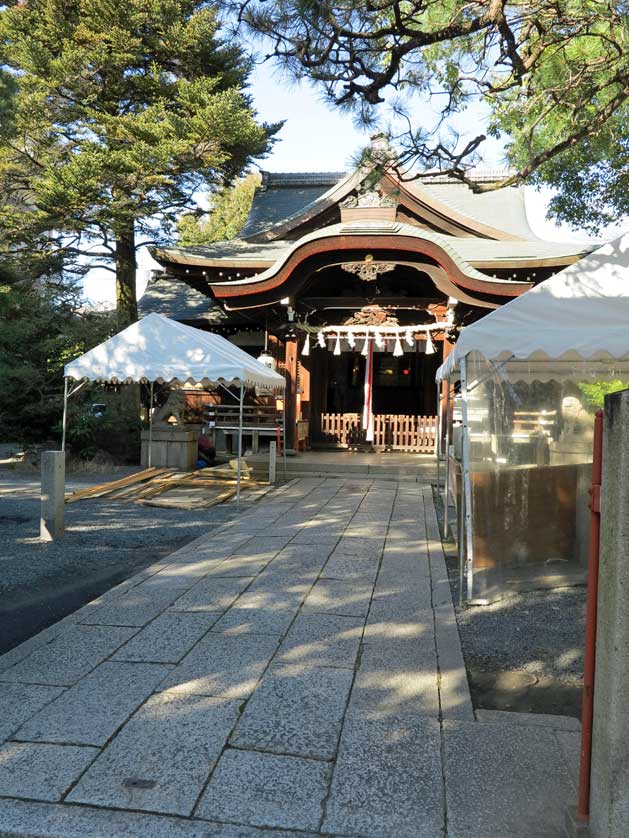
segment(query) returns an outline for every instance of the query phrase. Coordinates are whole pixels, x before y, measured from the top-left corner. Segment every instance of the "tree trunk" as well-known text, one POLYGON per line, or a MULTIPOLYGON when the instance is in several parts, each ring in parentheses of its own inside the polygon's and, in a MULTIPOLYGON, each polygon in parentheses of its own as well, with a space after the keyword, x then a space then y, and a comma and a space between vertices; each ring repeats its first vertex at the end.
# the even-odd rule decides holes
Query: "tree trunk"
POLYGON ((120 328, 124 328, 137 320, 136 275, 137 268, 135 246, 135 233, 132 219, 125 225, 120 227, 117 233, 115 249, 116 291, 117 314, 120 328))

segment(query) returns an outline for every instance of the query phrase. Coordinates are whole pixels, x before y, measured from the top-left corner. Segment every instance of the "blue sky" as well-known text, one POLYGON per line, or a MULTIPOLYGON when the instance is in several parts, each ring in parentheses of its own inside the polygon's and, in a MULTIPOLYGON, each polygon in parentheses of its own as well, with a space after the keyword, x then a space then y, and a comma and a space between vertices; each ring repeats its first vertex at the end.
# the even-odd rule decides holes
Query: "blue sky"
MULTIPOLYGON (((251 91, 260 119, 270 122, 286 121, 271 154, 259 163, 262 168, 272 171, 341 171, 349 169, 358 152, 368 143, 369 135, 355 126, 350 115, 341 112, 324 103, 319 92, 305 82, 298 84, 285 78, 268 63, 257 67, 252 79, 251 91)), ((589 238, 566 227, 559 227, 545 218, 549 195, 527 188, 527 210, 532 228, 540 237, 550 240, 583 240, 589 238)), ((94 303, 112 304, 115 298, 113 274, 94 270, 85 278, 84 285, 87 298, 94 303)), ((139 253, 138 294, 143 292, 150 270, 159 267, 146 251, 139 253)), ((500 145, 493 140, 484 164, 498 168, 502 166, 500 145)), ((430 119, 430 112, 420 107, 415 114, 416 119, 430 119)), ((462 119, 478 118, 473 112, 462 119)))

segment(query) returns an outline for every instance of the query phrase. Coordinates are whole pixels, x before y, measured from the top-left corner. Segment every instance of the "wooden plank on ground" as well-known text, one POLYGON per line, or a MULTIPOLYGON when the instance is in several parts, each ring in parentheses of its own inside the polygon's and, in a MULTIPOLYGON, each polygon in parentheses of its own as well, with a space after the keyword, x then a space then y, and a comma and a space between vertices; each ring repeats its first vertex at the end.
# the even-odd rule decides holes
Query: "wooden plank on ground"
POLYGON ((179 498, 175 497, 169 498, 140 499, 135 502, 140 505, 154 507, 189 510, 209 508, 225 501, 236 495, 236 488, 229 488, 210 498, 207 497, 196 499, 188 497, 179 498))
POLYGON ((117 480, 112 481, 87 488, 74 493, 66 499, 66 503, 72 503, 85 498, 94 498, 103 496, 117 489, 129 486, 135 483, 139 483, 156 476, 168 470, 152 467, 117 480))

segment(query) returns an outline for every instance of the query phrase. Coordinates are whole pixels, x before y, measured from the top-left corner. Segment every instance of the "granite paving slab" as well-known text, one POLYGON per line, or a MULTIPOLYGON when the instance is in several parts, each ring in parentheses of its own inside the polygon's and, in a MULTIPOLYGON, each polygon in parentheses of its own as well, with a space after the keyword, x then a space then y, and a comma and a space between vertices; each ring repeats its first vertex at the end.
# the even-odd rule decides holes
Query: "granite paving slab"
POLYGON ((397 576, 388 573, 384 560, 380 568, 374 591, 374 604, 385 611, 390 603, 391 610, 401 614, 404 610, 409 615, 416 613, 431 610, 433 606, 430 573, 425 575, 422 569, 410 575, 397 576))
POLYGON ((283 663, 303 666, 309 668, 317 666, 334 666, 353 669, 355 664, 362 635, 364 622, 362 618, 341 616, 326 614, 304 614, 300 613, 282 643, 278 652, 278 661, 283 663))
POLYGON ((444 725, 445 769, 448 809, 449 838, 485 838, 489 835, 511 838, 529 838, 533 835, 543 838, 562 834, 565 807, 574 803, 575 787, 565 760, 552 729, 496 724, 445 721, 444 725))
POLYGON ((140 627, 145 625, 175 601, 180 594, 180 590, 165 586, 163 590, 159 588, 152 589, 144 593, 140 593, 140 588, 136 587, 118 599, 90 609, 86 609, 85 613, 80 622, 84 624, 110 626, 125 626, 140 627))
POLYGON ((578 789, 579 780, 581 749, 581 732, 566 730, 568 729, 554 729, 555 736, 558 741, 569 773, 572 779, 575 789, 578 789))
POLYGON ((220 617, 221 612, 190 612, 169 610, 161 614, 144 628, 114 654, 111 660, 162 663, 178 663, 191 649, 212 627, 220 617))
POLYGON ((335 579, 321 578, 313 587, 304 602, 302 613, 327 613, 350 616, 366 617, 370 605, 373 588, 371 584, 364 583, 359 580, 335 579))
POLYGON ((497 710, 476 709, 475 714, 478 722, 499 723, 528 726, 549 727, 557 731, 566 731, 580 735, 581 723, 578 719, 570 716, 557 715, 538 713, 525 713, 497 710))
POLYGON ((378 570, 379 556, 365 556, 341 553, 334 551, 325 565, 321 574, 323 578, 353 580, 361 581, 365 584, 374 584, 378 570))
POLYGON ((267 634, 282 636, 286 633, 300 606, 303 596, 299 594, 289 594, 284 590, 264 592, 257 590, 242 594, 237 601, 216 623, 213 628, 213 632, 224 632, 230 634, 242 634, 246 633, 267 634))
POLYGON ((67 801, 124 809, 143 810, 171 814, 190 815, 197 799, 224 746, 226 740, 238 716, 240 702, 201 696, 161 693, 152 697, 131 719, 102 753, 68 796, 67 801))
POLYGON ((137 586, 137 593, 144 594, 155 589, 166 588, 170 590, 185 590, 190 588, 219 565, 224 559, 213 558, 198 561, 176 562, 155 574, 137 586))
POLYGON ((382 639, 376 642, 365 642, 362 648, 359 667, 352 692, 348 712, 366 719, 382 719, 391 716, 402 718, 415 718, 418 714, 438 718, 440 711, 437 664, 434 643, 424 648, 412 637, 408 638, 382 639))
POLYGON ((316 527, 302 527, 294 536, 292 540, 292 544, 313 544, 325 547, 329 545, 334 546, 342 535, 344 530, 344 526, 330 527, 322 524, 316 527))
POLYGON ((248 593, 282 593, 299 598, 303 600, 309 593, 317 576, 316 571, 309 571, 301 573, 293 566, 274 571, 269 568, 257 577, 248 588, 248 593))
POLYGON ((254 827, 212 823, 201 820, 196 821, 169 816, 61 804, 4 799, 0 801, 0 833, 15 838, 91 838, 316 838, 314 833, 271 830, 260 830, 254 827))
POLYGON ((21 725, 62 693, 64 688, 31 684, 22 684, 0 683, 0 743, 14 734, 21 725))
POLYGON ((44 646, 38 647, 29 655, 18 663, 0 674, 0 680, 5 681, 70 686, 87 674, 137 632, 137 628, 81 625, 71 625, 44 646))
POLYGON ((228 698, 248 698, 277 648, 280 639, 273 635, 237 634, 215 633, 211 632, 205 636, 167 677, 158 688, 173 690, 180 693, 223 697, 228 698))
POLYGON ((344 535, 339 541, 332 556, 356 556, 365 559, 380 559, 384 546, 385 540, 383 536, 376 536, 372 537, 362 536, 344 535))
POLYGON ((304 673, 300 666, 278 666, 268 670, 248 703, 230 739, 230 743, 240 748, 332 760, 336 753, 343 718, 354 675, 351 670, 326 668, 313 668, 304 673))
POLYGON ((23 798, 34 800, 55 801, 61 800, 68 789, 78 778, 99 752, 97 748, 35 743, 7 742, 0 747, 0 796, 23 798))
POLYGON ((345 721, 322 829, 333 834, 367 836, 375 838, 438 838, 444 834, 444 803, 441 777, 440 734, 438 721, 420 717, 414 718, 389 716, 386 720, 370 720, 349 716, 345 721))
POLYGON ((198 817, 219 821, 224 820, 242 823, 254 826, 309 830, 317 830, 323 813, 322 804, 327 792, 330 767, 327 763, 296 757, 230 749, 224 752, 202 797, 196 812, 198 817))
POLYGON ((207 577, 198 582, 181 596, 174 601, 171 607, 171 611, 188 612, 223 612, 227 610, 242 592, 252 582, 252 577, 237 576, 228 578, 207 577))
POLYGON ((170 667, 155 664, 139 663, 127 663, 104 661, 92 672, 49 704, 21 727, 14 737, 21 740, 102 746, 126 720, 131 713, 150 696, 156 686, 170 672, 170 667))

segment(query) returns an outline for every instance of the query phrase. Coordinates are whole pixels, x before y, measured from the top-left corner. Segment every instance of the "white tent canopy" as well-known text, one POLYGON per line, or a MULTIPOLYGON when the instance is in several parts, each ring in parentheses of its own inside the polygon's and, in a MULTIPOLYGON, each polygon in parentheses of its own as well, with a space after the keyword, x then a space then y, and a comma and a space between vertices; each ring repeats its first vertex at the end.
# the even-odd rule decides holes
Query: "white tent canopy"
POLYGON ((540 361, 547 359, 574 358, 585 360, 600 358, 622 359, 629 355, 629 232, 590 254, 524 294, 464 329, 453 351, 437 372, 437 380, 446 379, 459 367, 462 358, 474 351, 491 361, 513 358, 540 361))
POLYGON ((100 382, 126 383, 137 382, 194 383, 257 386, 276 391, 282 391, 286 385, 284 377, 266 367, 221 336, 189 327, 153 312, 65 366, 65 376, 78 380, 85 379, 100 382))
MULTIPOLYGON (((467 597, 472 602, 474 564, 472 531, 472 498, 470 468, 470 437, 468 421, 468 370, 470 361, 481 357, 509 380, 544 380, 570 378, 579 370, 587 369, 591 372, 626 374, 629 370, 629 232, 599 249, 463 330, 455 347, 436 374, 437 382, 461 377, 462 457, 463 487, 461 502, 462 534, 459 538, 460 574, 467 576, 467 597)), ((447 505, 450 489, 450 460, 449 453, 452 394, 450 386, 446 390, 446 457, 445 496, 447 505)), ((476 387, 480 383, 475 380, 469 386, 476 387)))
MULTIPOLYGON (((64 371, 65 379, 62 450, 65 450, 68 389, 68 379, 115 383, 147 382, 151 384, 151 405, 154 382, 171 384, 200 383, 208 385, 238 386, 240 391, 239 410, 237 497, 240 498, 244 394, 245 388, 260 387, 276 393, 285 390, 285 378, 265 366, 221 336, 186 326, 156 313, 151 313, 65 366, 64 371)), ((151 437, 149 437, 149 467, 151 463, 151 437)), ((152 412, 149 425, 152 432, 152 412)))

